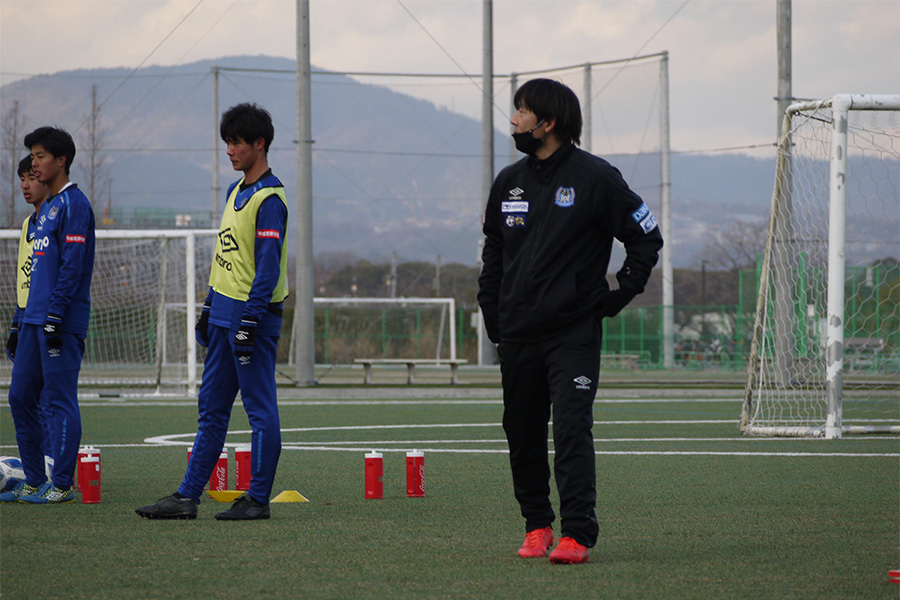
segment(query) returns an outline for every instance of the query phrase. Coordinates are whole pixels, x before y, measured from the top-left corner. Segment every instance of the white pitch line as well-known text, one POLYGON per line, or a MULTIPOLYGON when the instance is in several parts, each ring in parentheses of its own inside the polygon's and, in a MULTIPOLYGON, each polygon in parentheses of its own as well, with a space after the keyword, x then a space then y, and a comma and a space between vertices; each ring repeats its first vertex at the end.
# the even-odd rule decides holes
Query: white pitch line
MULTIPOLYGON (((356 431, 410 429, 445 428, 467 428, 502 427, 501 423, 462 423, 460 424, 417 424, 383 425, 335 426, 295 428, 283 428, 281 433, 297 433, 321 431, 356 431)), ((693 425, 706 424, 736 424, 736 421, 728 420, 666 420, 662 421, 607 421, 594 423, 596 425, 633 424, 646 425, 689 424, 693 425)), ((164 445, 182 445, 181 438, 194 437, 197 433, 172 434, 146 438, 144 442, 164 445)), ((241 430, 239 431, 229 431, 228 435, 250 434, 251 430, 241 430)))
MULTIPOLYGON (((784 442, 817 442, 821 443, 824 439, 802 438, 798 437, 786 438, 735 437, 735 438, 595 438, 593 443, 643 443, 666 442, 693 443, 716 442, 743 442, 747 443, 784 442)), ((383 445, 448 444, 493 443, 506 443, 507 439, 464 439, 414 440, 383 440, 361 441, 334 440, 314 442, 319 445, 336 446, 351 446, 383 445)), ((897 441, 900 436, 880 436, 876 438, 871 438, 866 441, 897 441)), ((284 444, 303 444, 306 442, 285 442, 284 444)), ((553 440, 548 438, 548 443, 553 444, 553 440)))
MULTIPOLYGON (((292 399, 279 400, 278 406, 387 406, 408 405, 412 406, 439 405, 502 405, 502 398, 466 399, 439 399, 441 398, 384 400, 378 399, 367 400, 359 399, 311 400, 292 399)), ((135 400, 127 398, 89 398, 79 401, 79 407, 137 407, 184 406, 197 407, 197 400, 173 400, 169 401, 146 398, 135 400)), ((741 403, 741 397, 718 398, 686 399, 682 398, 600 399, 595 400, 595 408, 610 404, 683 404, 706 403, 741 403)))
MULTIPOLYGON (((507 449, 470 448, 466 449, 438 448, 423 445, 439 444, 506 443, 503 439, 474 440, 336 441, 315 443, 295 442, 282 443, 283 450, 307 451, 360 452, 358 446, 390 453, 402 453, 413 449, 434 454, 509 454, 507 449), (397 445, 406 446, 401 448, 391 447, 397 445)), ((817 457, 842 458, 899 458, 900 453, 799 452, 741 451, 658 451, 636 450, 595 450, 595 455, 602 456, 726 456, 745 457, 749 456, 811 458, 817 457)), ((760 438, 602 438, 594 441, 603 443, 620 442, 642 443, 665 442, 745 442, 756 443, 770 441, 804 441, 822 444, 822 440, 795 438, 778 439, 760 438)), ((97 444, 97 448, 153 448, 190 445, 189 441, 177 441, 173 438, 194 437, 194 433, 149 438, 142 444, 97 444)), ((499 424, 457 424, 453 425, 422 425, 410 426, 398 425, 361 427, 355 426, 312 428, 300 428, 305 431, 351 429, 398 429, 412 427, 425 428, 457 427, 476 426, 499 426, 499 424)), ((236 447, 246 444, 242 443, 226 443, 225 447, 236 447)), ((16 448, 10 445, 0 445, 0 448, 16 448)), ((898 439, 893 436, 879 439, 898 439)), ((250 432, 228 432, 233 434, 250 432)), ((554 450, 549 450, 549 454, 555 454, 554 450)))
MULTIPOLYGON (((650 456, 739 456, 743 457, 752 456, 779 457, 811 457, 850 458, 862 457, 871 458, 900 458, 900 453, 829 453, 795 452, 718 452, 692 451, 595 451, 595 455, 650 456)), ((502 449, 458 449, 409 447, 410 449, 382 448, 373 445, 372 449, 377 451, 402 453, 412 449, 431 454, 508 454, 508 450, 502 449)), ((360 449, 332 446, 294 445, 285 444, 283 450, 317 451, 358 452, 360 449)), ((551 449, 548 454, 556 454, 551 449)))

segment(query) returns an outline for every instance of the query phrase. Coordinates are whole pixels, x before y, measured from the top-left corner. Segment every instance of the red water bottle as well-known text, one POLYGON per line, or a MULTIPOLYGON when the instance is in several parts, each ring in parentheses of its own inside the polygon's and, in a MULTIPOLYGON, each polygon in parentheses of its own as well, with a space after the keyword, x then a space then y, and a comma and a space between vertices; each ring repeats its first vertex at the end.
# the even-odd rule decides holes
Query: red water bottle
POLYGON ((245 491, 249 490, 251 478, 251 447, 247 446, 245 447, 237 447, 235 450, 235 473, 236 483, 235 490, 245 491))
POLYGON ((379 499, 383 498, 383 457, 381 453, 373 451, 365 455, 365 499, 379 499))
POLYGON ((424 473, 424 452, 414 450, 406 453, 407 483, 407 497, 423 497, 425 484, 424 473))
POLYGON ((209 491, 224 491, 228 489, 228 451, 225 447, 221 452, 218 460, 211 474, 209 482, 209 491))
POLYGON ((82 471, 83 467, 82 463, 85 458, 91 456, 96 456, 99 464, 100 456, 100 450, 92 446, 84 446, 79 449, 77 460, 77 466, 76 470, 77 476, 77 490, 83 493, 83 480, 86 478, 82 471))
POLYGON ((101 474, 100 459, 99 455, 86 455, 80 462, 80 472, 79 479, 82 483, 82 502, 86 504, 100 503, 101 497, 101 474))

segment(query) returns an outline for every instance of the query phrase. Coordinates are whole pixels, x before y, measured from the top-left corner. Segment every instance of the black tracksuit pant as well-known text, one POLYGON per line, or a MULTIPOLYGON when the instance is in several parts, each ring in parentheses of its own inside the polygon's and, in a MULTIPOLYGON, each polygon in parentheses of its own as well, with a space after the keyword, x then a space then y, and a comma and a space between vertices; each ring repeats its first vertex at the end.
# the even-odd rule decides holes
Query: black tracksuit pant
POLYGON ((561 536, 573 538, 584 546, 593 547, 600 531, 595 513, 596 495, 595 457, 592 433, 593 417, 592 410, 599 376, 601 331, 599 321, 592 319, 549 340, 535 343, 501 343, 498 348, 500 360, 504 401, 503 425, 509 446, 514 489, 528 531, 549 526, 555 517, 550 501, 550 474, 547 439, 549 418, 553 416, 554 471, 560 502, 561 536))

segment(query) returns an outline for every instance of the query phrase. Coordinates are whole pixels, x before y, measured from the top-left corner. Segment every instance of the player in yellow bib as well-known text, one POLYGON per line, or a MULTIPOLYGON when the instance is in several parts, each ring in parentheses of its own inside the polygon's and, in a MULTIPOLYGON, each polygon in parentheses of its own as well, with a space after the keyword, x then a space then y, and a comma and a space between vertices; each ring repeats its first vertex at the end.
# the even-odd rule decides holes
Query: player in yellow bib
MULTIPOLYGON (((9 359, 14 362, 18 344, 18 334, 28 301, 31 279, 32 252, 37 224, 37 216, 41 207, 50 194, 49 188, 35 177, 32 165, 32 159, 30 155, 19 161, 18 170, 21 191, 26 202, 34 208, 34 212, 23 221, 19 243, 16 276, 16 294, 17 304, 6 346, 6 352, 9 359)), ((44 471, 40 472, 37 467, 38 461, 22 461, 26 471, 26 481, 17 489, 12 489, 0 494, 0 502, 17 501, 19 496, 32 493, 47 480, 47 474, 52 472, 53 461, 47 419, 43 405, 37 400, 27 401, 17 416, 16 438, 20 456, 44 454, 44 471), (24 452, 20 448, 24 446, 32 449, 24 452)), ((29 394, 39 393, 40 390, 29 390, 29 394)))
POLYGON ((223 448, 234 401, 239 390, 251 427, 251 481, 249 491, 237 499, 231 508, 215 515, 219 520, 249 520, 270 518, 269 500, 281 450, 281 439, 275 379, 276 350, 281 328, 283 301, 288 295, 287 266, 287 206, 283 185, 268 167, 267 152, 274 136, 274 129, 268 112, 254 104, 241 104, 226 110, 221 120, 220 133, 227 146, 227 154, 235 170, 243 172, 243 177, 230 186, 217 240, 209 282, 210 289, 195 331, 200 344, 208 347, 202 382, 198 393, 199 425, 187 471, 177 491, 153 504, 135 509, 140 516, 153 519, 191 519, 196 517, 200 496, 223 448))
POLYGON ((18 253, 16 276, 16 291, 17 305, 10 331, 10 335, 7 342, 7 354, 10 360, 14 360, 17 345, 19 328, 29 295, 31 276, 32 250, 37 222, 37 216, 43 203, 49 196, 50 192, 48 187, 36 179, 32 167, 32 160, 30 154, 20 161, 18 167, 18 174, 20 181, 20 188, 27 203, 33 207, 34 212, 25 219, 22 224, 18 253))

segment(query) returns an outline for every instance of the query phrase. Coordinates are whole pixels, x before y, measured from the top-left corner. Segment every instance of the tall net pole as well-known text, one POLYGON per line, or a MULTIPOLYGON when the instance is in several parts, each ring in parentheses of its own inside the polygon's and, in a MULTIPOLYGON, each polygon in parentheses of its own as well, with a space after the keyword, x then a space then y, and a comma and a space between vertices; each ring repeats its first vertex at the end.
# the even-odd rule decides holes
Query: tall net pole
MULTIPOLYGON (((780 189, 781 197, 777 208, 778 214, 774 216, 776 224, 773 248, 774 308, 775 330, 774 350, 775 356, 775 378, 779 384, 788 385, 793 378, 794 332, 794 274, 790 265, 794 264, 792 181, 792 160, 790 138, 784 146, 783 184, 780 189)), ((781 135, 782 120, 788 107, 791 103, 792 89, 791 0, 777 0, 777 59, 778 63, 777 116, 777 136, 781 135)))
MULTIPOLYGON (((482 184, 481 189, 483 214, 493 181, 494 172, 493 115, 493 64, 492 41, 492 0, 483 0, 483 56, 482 79, 482 184)), ((482 315, 479 310, 478 329, 478 365, 484 365, 495 364, 494 348, 486 333, 482 315)))
POLYGON ((313 250, 312 209, 312 182, 311 83, 309 9, 309 0, 297 0, 297 7, 297 159, 297 237, 294 292, 295 298, 295 307, 292 343, 295 351, 295 384, 299 386, 315 386, 314 365, 315 367, 313 250))
POLYGON ((212 76, 213 102, 212 108, 213 144, 212 169, 212 185, 211 226, 215 227, 220 216, 218 206, 220 185, 219 178, 219 97, 219 68, 217 64, 211 67, 212 76))
POLYGON ((663 317, 662 321, 663 341, 663 364, 666 369, 674 368, 674 299, 672 253, 671 202, 670 134, 669 107, 668 52, 664 50, 660 62, 660 135, 661 157, 661 226, 663 235, 669 240, 662 248, 662 277, 663 317))

